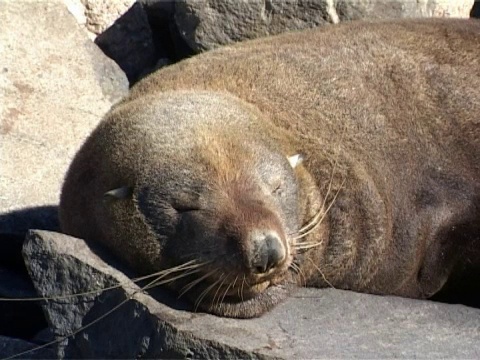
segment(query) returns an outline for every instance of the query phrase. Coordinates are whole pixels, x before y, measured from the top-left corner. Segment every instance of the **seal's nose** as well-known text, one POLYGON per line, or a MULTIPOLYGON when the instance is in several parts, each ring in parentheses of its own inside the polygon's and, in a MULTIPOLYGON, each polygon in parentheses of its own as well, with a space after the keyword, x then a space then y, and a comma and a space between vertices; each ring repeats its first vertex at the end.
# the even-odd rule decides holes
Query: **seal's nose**
POLYGON ((253 238, 253 250, 251 266, 251 270, 256 273, 261 274, 267 273, 271 269, 280 264, 286 258, 286 251, 279 236, 276 232, 269 232, 265 233, 258 233, 253 238))

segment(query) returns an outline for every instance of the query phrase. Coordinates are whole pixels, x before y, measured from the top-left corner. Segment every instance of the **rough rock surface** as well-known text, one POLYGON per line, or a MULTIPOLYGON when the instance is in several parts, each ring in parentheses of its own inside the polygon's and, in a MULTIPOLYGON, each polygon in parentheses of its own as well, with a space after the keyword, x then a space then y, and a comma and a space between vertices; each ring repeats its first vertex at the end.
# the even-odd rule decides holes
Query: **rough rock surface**
POLYGON ((56 359, 54 352, 50 349, 46 349, 44 348, 36 350, 31 351, 24 355, 19 355, 22 353, 33 349, 37 347, 37 345, 20 339, 11 338, 0 336, 0 355, 2 359, 5 358, 10 357, 28 359, 56 359), (13 356, 18 355, 17 357, 13 356))
POLYGON ((198 52, 233 42, 274 34, 348 20, 411 17, 468 17, 473 4, 473 0, 344 0, 288 0, 284 1, 264 0, 239 1, 235 0, 178 0, 175 4, 175 15, 176 23, 180 32, 187 43, 194 51, 198 52))
POLYGON ((95 42, 109 58, 113 59, 121 68, 126 74, 130 82, 133 83, 137 80, 147 71, 154 66, 157 61, 156 49, 153 40, 152 33, 147 16, 140 3, 135 3, 129 8, 115 22, 96 37, 95 42))
POLYGON ((480 310, 458 305, 451 305, 392 297, 382 297, 330 289, 300 289, 285 302, 261 318, 247 320, 229 319, 184 310, 184 305, 163 291, 154 291, 153 296, 162 300, 166 305, 143 293, 122 273, 109 266, 90 250, 83 241, 53 232, 32 231, 27 238, 24 250, 24 256, 38 292, 43 295, 69 294, 102 288, 117 282, 123 284, 123 288, 85 296, 46 302, 45 307, 48 320, 55 333, 66 335, 80 325, 85 328, 64 342, 65 356, 75 358, 109 358, 113 357, 132 358, 233 358, 429 358, 478 358, 480 354, 480 310))
POLYGON ((107 56, 115 61, 126 74, 132 85, 143 76, 157 68, 170 63, 172 59, 178 60, 173 42, 179 36, 173 36, 170 27, 174 23, 173 18, 174 0, 128 0, 116 1, 94 0, 63 0, 69 11, 81 26, 86 29, 89 36, 102 50, 107 56))
POLYGON ((75 1, 81 3, 84 7, 85 24, 88 30, 93 34, 98 35, 104 32, 108 28, 120 17, 128 11, 134 4, 137 0, 119 0, 115 1, 95 0, 65 0, 71 2, 75 1))
POLYGON ((18 233, 29 227, 35 227, 35 217, 19 220, 22 208, 57 204, 61 183, 72 157, 84 139, 113 103, 128 91, 128 83, 124 75, 115 63, 106 57, 88 38, 61 1, 46 0, 42 1, 0 1, 0 8, 0 142, 0 233, 10 232, 18 233), (4 213, 18 210, 15 222, 4 213), (14 228, 20 221, 23 227, 19 230, 14 228))

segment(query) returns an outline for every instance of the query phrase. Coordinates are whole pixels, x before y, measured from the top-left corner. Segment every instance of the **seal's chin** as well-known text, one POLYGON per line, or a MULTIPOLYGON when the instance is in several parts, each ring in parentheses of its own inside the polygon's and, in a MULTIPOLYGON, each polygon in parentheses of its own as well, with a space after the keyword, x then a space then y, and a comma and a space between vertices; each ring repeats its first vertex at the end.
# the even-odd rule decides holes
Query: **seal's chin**
POLYGON ((200 284, 186 294, 189 299, 194 305, 194 309, 225 317, 242 318, 248 318, 257 317, 268 311, 287 297, 293 287, 293 284, 289 276, 278 279, 269 279, 252 284, 248 284, 244 282, 240 282, 236 285, 224 284, 213 289, 213 285, 206 283, 200 284))
POLYGON ((241 318, 251 318, 260 316, 267 312, 288 297, 293 288, 293 284, 288 283, 277 285, 262 284, 257 284, 259 292, 247 299, 240 299, 234 296, 229 296, 219 302, 206 300, 200 303, 198 308, 203 311, 224 317, 241 318), (264 289, 260 291, 261 287, 265 287, 264 289))

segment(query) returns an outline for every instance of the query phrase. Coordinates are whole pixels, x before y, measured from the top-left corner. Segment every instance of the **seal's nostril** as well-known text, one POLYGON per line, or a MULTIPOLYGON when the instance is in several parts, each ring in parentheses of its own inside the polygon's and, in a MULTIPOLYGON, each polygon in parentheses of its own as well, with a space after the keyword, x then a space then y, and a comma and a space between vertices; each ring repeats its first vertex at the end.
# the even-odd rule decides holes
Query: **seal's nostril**
POLYGON ((278 235, 274 233, 271 233, 257 240, 255 248, 254 261, 252 265, 256 272, 261 274, 267 272, 276 266, 284 260, 285 256, 285 250, 283 245, 278 235))

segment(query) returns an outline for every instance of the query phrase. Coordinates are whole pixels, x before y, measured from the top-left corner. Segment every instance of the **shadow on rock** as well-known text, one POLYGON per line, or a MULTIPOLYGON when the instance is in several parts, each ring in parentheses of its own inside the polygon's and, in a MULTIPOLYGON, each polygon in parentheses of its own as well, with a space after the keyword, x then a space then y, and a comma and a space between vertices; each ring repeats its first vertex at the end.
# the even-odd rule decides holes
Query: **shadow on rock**
POLYGON ((6 213, 0 214, 0 239, 3 239, 4 234, 17 235, 21 236, 23 238, 29 229, 39 229, 53 231, 59 231, 58 206, 43 206, 26 208, 13 211, 6 213))
POLYGON ((25 265, 22 254, 22 249, 26 233, 31 228, 39 228, 53 230, 59 230, 58 206, 43 206, 14 211, 0 215, 0 299, 0 335, 15 338, 30 340, 41 330, 48 327, 40 303, 29 301, 18 301, 21 299, 37 297, 33 284, 25 265))
POLYGON ((470 17, 473 18, 480 18, 480 1, 475 1, 475 2, 470 12, 470 17))

